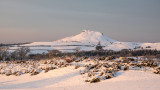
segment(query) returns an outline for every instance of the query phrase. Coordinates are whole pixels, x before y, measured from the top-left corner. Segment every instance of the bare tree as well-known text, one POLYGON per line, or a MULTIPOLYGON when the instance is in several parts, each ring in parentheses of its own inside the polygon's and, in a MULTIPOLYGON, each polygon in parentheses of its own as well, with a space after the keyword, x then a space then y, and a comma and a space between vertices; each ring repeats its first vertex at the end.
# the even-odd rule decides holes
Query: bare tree
POLYGON ((8 47, 0 47, 0 60, 6 60, 6 59, 8 56, 8 47))
POLYGON ((61 52, 57 50, 53 50, 47 53, 48 57, 48 58, 52 58, 56 56, 58 56, 62 53, 61 52))
POLYGON ((17 60, 18 58, 18 54, 17 50, 11 53, 10 54, 10 59, 13 60, 17 60))
POLYGON ((18 48, 17 51, 16 51, 20 60, 26 59, 27 54, 31 51, 30 50, 28 47, 23 47, 25 46, 18 48))

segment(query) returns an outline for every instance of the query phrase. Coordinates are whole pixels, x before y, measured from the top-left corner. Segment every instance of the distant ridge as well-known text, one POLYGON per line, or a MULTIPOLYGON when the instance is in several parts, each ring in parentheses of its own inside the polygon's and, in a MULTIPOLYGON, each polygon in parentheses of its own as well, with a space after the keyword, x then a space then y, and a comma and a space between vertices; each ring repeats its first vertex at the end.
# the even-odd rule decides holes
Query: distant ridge
MULTIPOLYGON (((50 42, 35 42, 28 44, 20 45, 23 46, 27 46, 31 48, 32 53, 41 53, 45 52, 45 53, 51 50, 55 50, 53 49, 59 50, 63 52, 74 52, 76 48, 79 48, 80 51, 88 51, 95 50, 95 46, 100 42, 100 43, 103 47, 104 50, 114 50, 116 51, 124 49, 140 50, 141 49, 155 49, 160 50, 160 43, 150 43, 132 42, 123 42, 112 39, 104 35, 103 33, 95 31, 87 30, 82 30, 82 32, 76 35, 68 37, 58 40, 50 42)), ((18 47, 14 46, 16 47, 11 47, 11 49, 15 49, 18 47)))

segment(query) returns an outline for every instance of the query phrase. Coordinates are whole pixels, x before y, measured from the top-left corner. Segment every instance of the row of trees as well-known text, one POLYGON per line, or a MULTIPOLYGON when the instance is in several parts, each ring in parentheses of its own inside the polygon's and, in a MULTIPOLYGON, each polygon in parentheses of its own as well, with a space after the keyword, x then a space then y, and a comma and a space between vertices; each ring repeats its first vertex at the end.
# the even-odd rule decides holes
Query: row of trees
POLYGON ((2 48, 1 46, 0 51, 0 60, 5 60, 7 58, 8 54, 8 48, 2 48))
POLYGON ((35 60, 46 59, 50 59, 54 57, 60 57, 71 56, 73 55, 77 57, 88 56, 86 57, 93 56, 102 56, 109 57, 107 56, 121 57, 138 56, 153 56, 157 58, 160 58, 160 51, 156 50, 136 50, 124 49, 120 51, 106 50, 102 50, 86 51, 78 51, 71 53, 63 53, 57 50, 53 50, 47 53, 37 54, 29 54, 30 50, 28 47, 23 47, 19 48, 13 52, 8 53, 8 48, 4 47, 6 48, 2 47, 4 48, 0 48, 0 60, 29 60, 27 59, 35 60))
POLYGON ((153 56, 157 58, 160 58, 160 51, 156 50, 136 50, 124 49, 120 51, 106 50, 97 51, 99 50, 90 51, 80 51, 69 53, 70 52, 66 53, 63 53, 57 50, 53 50, 46 54, 45 53, 43 54, 38 54, 30 55, 30 59, 38 59, 36 60, 41 59, 46 59, 56 57, 62 57, 69 56, 73 56, 73 55, 77 57, 88 56, 86 57, 95 56, 102 56, 109 57, 107 56, 122 57, 127 57, 136 56, 134 57, 139 56, 147 56, 145 57, 153 56))
POLYGON ((27 47, 21 47, 12 52, 9 53, 9 51, 8 47, 0 47, 0 60, 24 60, 28 58, 27 55, 30 51, 31 50, 27 47))
POLYGON ((30 42, 26 42, 24 43, 18 43, 6 44, 0 43, 0 47, 11 47, 16 45, 20 45, 32 43, 30 42))

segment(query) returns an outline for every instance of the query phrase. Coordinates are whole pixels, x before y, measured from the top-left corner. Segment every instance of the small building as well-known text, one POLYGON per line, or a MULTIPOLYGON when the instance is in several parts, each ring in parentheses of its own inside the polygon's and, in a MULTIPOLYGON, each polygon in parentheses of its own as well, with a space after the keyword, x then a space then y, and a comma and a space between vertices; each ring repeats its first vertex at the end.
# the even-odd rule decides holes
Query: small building
POLYGON ((99 41, 98 44, 96 46, 96 50, 99 50, 97 51, 102 50, 103 50, 103 48, 100 43, 99 41))

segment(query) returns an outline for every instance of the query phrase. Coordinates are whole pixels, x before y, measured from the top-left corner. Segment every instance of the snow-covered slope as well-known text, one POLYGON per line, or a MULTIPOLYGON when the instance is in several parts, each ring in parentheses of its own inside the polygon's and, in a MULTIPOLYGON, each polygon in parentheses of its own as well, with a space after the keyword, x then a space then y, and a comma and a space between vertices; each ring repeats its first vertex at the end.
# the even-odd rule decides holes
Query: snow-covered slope
MULTIPOLYGON (((112 39, 106 36, 99 32, 87 30, 83 30, 81 33, 74 36, 64 38, 56 41, 50 42, 34 42, 30 44, 26 44, 21 46, 29 46, 31 50, 31 53, 39 53, 48 52, 48 50, 51 50, 56 49, 65 52, 71 52, 76 51, 74 50, 78 48, 81 51, 86 51, 95 50, 95 46, 100 42, 100 43, 103 47, 103 49, 111 50, 115 50, 130 49, 148 49, 155 49, 160 50, 160 43, 148 43, 132 42, 123 42, 112 39), (148 47, 150 48, 145 48, 148 47)), ((11 49, 15 49, 19 47, 11 47, 11 49)))
POLYGON ((113 42, 117 41, 103 35, 103 33, 92 31, 88 30, 84 30, 79 34, 74 36, 63 38, 65 39, 57 40, 60 42, 93 42, 98 43, 99 41, 102 42, 113 42))

